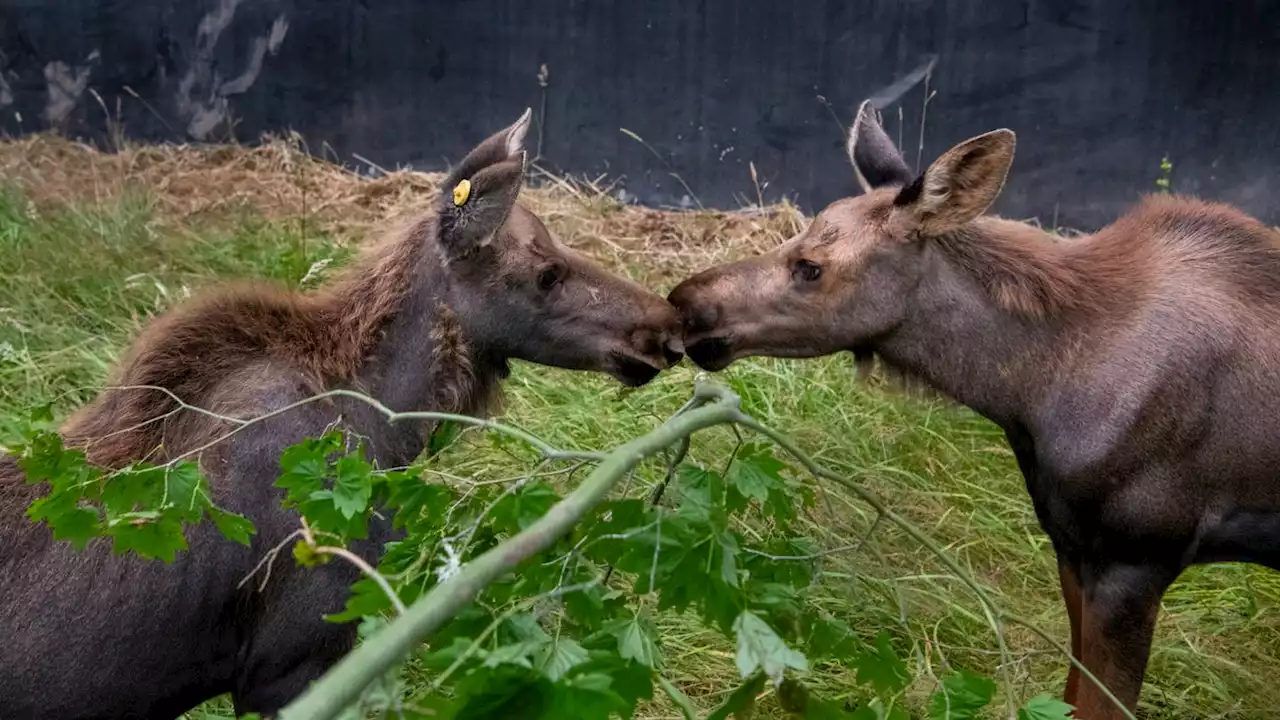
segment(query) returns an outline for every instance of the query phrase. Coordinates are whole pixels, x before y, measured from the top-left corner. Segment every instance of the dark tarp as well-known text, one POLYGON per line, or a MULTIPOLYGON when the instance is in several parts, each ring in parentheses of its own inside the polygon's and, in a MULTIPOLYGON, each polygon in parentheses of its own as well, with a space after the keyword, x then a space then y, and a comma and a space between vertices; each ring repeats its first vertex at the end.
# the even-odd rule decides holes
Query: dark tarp
POLYGON ((149 140, 254 140, 264 131, 298 130, 314 153, 357 165, 356 154, 383 167, 437 169, 531 105, 542 122, 531 138, 549 169, 617 181, 616 188, 646 204, 736 207, 758 195, 747 165, 754 162, 766 201, 785 194, 811 210, 856 189, 842 149, 842 129, 863 97, 887 99, 886 123, 915 163, 923 124, 923 162, 964 138, 1001 126, 1019 133, 1014 172, 997 209, 1003 214, 1088 229, 1108 222, 1142 192, 1155 191, 1162 157, 1170 158, 1173 189, 1232 202, 1273 223, 1280 222, 1276 166, 1280 156, 1280 2, 1269 0, 894 0, 747 2, 697 0, 605 3, 580 0, 322 0, 0 0, 0 124, 10 135, 55 126, 108 147, 114 132, 149 140))

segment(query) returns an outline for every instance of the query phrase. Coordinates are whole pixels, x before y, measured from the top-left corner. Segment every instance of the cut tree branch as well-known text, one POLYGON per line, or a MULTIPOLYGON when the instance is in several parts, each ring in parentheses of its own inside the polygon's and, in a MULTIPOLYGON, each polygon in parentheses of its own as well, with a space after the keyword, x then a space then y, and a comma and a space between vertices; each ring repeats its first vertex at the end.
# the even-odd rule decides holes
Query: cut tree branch
POLYGON ((410 606, 406 612, 346 656, 298 698, 280 711, 279 720, 333 720, 360 697, 365 688, 396 664, 404 660, 412 650, 475 599, 485 587, 570 532, 584 516, 606 498, 610 490, 638 463, 701 429, 731 422, 740 415, 737 396, 722 387, 700 385, 696 396, 713 401, 673 418, 653 431, 608 453, 587 479, 527 529, 475 559, 410 606))

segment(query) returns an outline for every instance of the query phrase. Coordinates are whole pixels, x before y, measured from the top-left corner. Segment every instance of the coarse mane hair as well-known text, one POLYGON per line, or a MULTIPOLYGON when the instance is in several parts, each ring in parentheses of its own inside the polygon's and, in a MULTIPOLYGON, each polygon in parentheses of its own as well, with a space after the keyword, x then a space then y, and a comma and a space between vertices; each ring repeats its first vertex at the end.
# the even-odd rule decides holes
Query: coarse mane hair
POLYGON ((977 280, 1003 309, 1033 318, 1049 319, 1106 314, 1120 310, 1157 289, 1188 278, 1197 278, 1196 293, 1213 289, 1266 306, 1280 306, 1280 233, 1230 206, 1177 196, 1149 196, 1118 220, 1089 236, 1057 239, 1029 224, 990 217, 981 218, 962 230, 932 239, 959 268, 977 280))

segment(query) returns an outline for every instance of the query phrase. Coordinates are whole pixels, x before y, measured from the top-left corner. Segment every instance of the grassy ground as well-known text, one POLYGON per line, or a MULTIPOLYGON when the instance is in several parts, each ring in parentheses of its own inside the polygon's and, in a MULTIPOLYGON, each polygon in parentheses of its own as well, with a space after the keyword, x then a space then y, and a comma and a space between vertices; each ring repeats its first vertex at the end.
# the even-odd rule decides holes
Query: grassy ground
MULTIPOLYGON (((268 277, 297 286, 323 259, 340 265, 354 241, 391 214, 421 205, 432 188, 432 178, 404 173, 369 182, 308 161, 280 142, 255 151, 141 149, 108 158, 60 141, 40 139, 0 145, 0 312, 0 426, 34 404, 53 400, 61 413, 90 397, 133 332, 148 318, 194 289, 227 277, 268 277)), ((757 416, 786 431, 822 461, 859 479, 948 546, 1006 608, 1066 640, 1053 562, 1011 456, 996 428, 967 411, 936 400, 913 400, 856 379, 848 357, 799 362, 745 360, 724 374, 757 416)), ((1273 718, 1280 691, 1273 679, 1280 654, 1280 575, 1250 566, 1197 568, 1178 582, 1165 600, 1144 700, 1144 715, 1153 718, 1273 718)), ((944 662, 994 674, 999 654, 976 602, 930 555, 894 529, 882 526, 858 552, 832 555, 825 564, 826 606, 860 629, 890 628, 915 642, 918 694, 927 695, 929 672, 944 662)), ((561 184, 527 194, 528 201, 565 241, 662 292, 693 270, 769 245, 793 232, 801 217, 788 207, 731 214, 661 212, 619 207, 593 188, 561 184)), ((637 392, 622 393, 607 379, 519 364, 507 385, 507 417, 561 445, 605 449, 647 430, 681 404, 691 389, 693 369, 686 364, 637 392)), ((672 677, 703 708, 712 705, 735 681, 731 648, 717 636, 677 617, 662 629, 672 677)), ((1067 665, 1044 641, 1018 628, 1009 629, 1014 691, 1025 697, 1040 691, 1060 692, 1067 665)), ((833 548, 866 533, 872 517, 866 507, 832 490, 834 517, 814 517, 813 534, 833 548)), ((816 675, 834 696, 847 692, 850 677, 840 668, 818 668, 816 675)), ((503 459, 474 454, 457 471, 480 474, 502 470, 503 459)), ((225 704, 213 703, 189 718, 225 717, 225 704)), ((657 702, 643 711, 646 718, 676 717, 657 702)), ((708 453, 728 438, 711 439, 708 453)))

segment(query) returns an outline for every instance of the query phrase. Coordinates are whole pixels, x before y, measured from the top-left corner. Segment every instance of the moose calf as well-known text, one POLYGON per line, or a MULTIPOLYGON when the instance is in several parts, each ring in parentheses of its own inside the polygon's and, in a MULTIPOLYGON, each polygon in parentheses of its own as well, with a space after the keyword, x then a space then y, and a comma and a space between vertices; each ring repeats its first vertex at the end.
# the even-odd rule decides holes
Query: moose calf
MULTIPOLYGON (((566 368, 607 372, 628 385, 641 385, 681 358, 679 317, 664 299, 627 280, 612 275, 559 244, 536 217, 516 202, 525 168, 523 144, 531 119, 528 110, 517 122, 474 148, 450 175, 434 208, 405 229, 386 238, 333 284, 311 295, 252 287, 214 292, 157 318, 141 333, 114 374, 115 385, 164 387, 185 402, 229 417, 254 418, 334 387, 360 390, 398 411, 418 409, 477 414, 488 407, 513 358, 566 368)), ((382 467, 405 466, 421 452, 430 429, 425 423, 389 424, 362 402, 338 399, 303 404, 198 453, 217 503, 251 518, 259 531, 248 549, 225 540, 206 524, 188 531, 189 549, 171 565, 111 554, 101 542, 75 553, 22 515, 40 489, 27 485, 11 457, 0 461, 0 711, 3 719, 172 718, 207 699, 230 691, 238 712, 273 714, 353 647, 355 626, 325 623, 321 614, 339 611, 358 572, 341 562, 307 570, 279 560, 262 590, 253 582, 237 587, 266 553, 299 527, 299 517, 279 505, 283 493, 273 486, 282 450, 337 423, 364 438, 372 461, 382 467)), ((84 448, 91 463, 114 469, 144 458, 159 464, 221 437, 230 427, 212 416, 182 410, 167 394, 152 390, 110 389, 73 415, 61 430, 69 446, 84 448)), ((391 529, 379 520, 358 552, 372 563, 391 529)))
MULTIPOLYGON (((1058 242, 1034 226, 983 216, 1002 189, 1016 142, 1009 130, 993 131, 956 145, 916 177, 864 102, 849 137, 848 152, 866 194, 832 203, 800 234, 770 253, 705 271, 680 283, 668 296, 684 315, 686 352, 699 366, 716 371, 747 355, 814 357, 846 350, 923 382, 988 417, 1007 433, 1040 520, 1057 554, 1074 655, 1130 709, 1136 707, 1162 594, 1193 563, 1245 561, 1280 567, 1280 234, 1231 207, 1178 197, 1152 197, 1092 236, 1058 242)), ((1064 693, 1079 717, 1100 720, 1123 717, 1121 711, 1073 667, 1064 693)))

